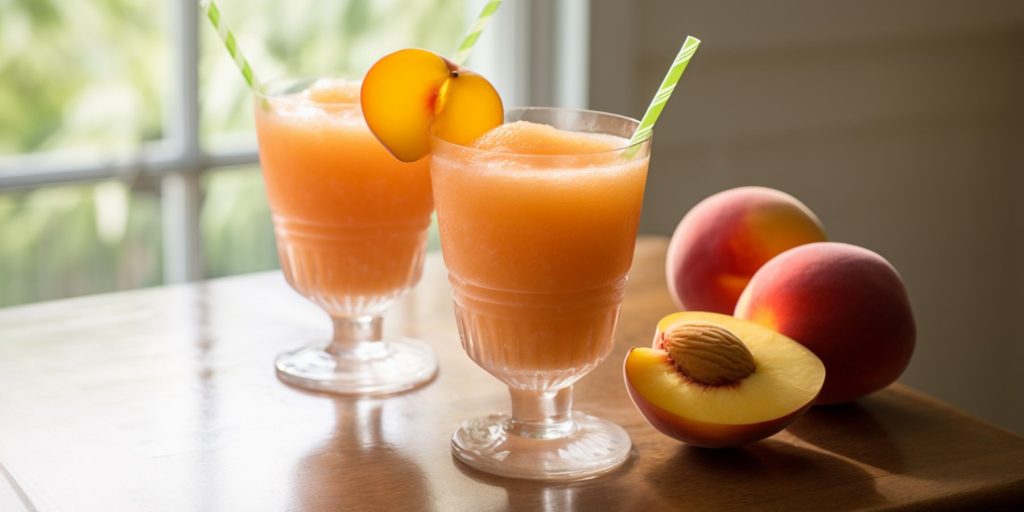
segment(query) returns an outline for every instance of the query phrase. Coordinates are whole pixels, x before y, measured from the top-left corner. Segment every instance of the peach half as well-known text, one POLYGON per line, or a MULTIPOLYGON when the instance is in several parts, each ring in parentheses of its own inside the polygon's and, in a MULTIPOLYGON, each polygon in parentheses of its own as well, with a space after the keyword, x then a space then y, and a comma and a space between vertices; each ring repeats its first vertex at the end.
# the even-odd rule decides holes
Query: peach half
POLYGON ((481 75, 460 67, 437 54, 421 49, 406 49, 389 54, 375 63, 364 77, 360 97, 364 118, 369 128, 383 145, 399 160, 410 162, 418 160, 430 153, 430 132, 454 144, 468 145, 491 129, 502 124, 504 115, 501 99, 494 87, 481 75))
POLYGON ((696 446, 714 448, 733 446, 765 438, 782 430, 809 408, 821 389, 825 379, 825 367, 813 353, 792 339, 757 324, 717 313, 697 312, 681 312, 663 318, 659 323, 652 348, 633 347, 627 355, 623 366, 627 389, 635 405, 652 425, 666 435, 696 446))
POLYGON ((671 239, 666 260, 666 275, 669 289, 678 306, 683 309, 731 314, 741 293, 751 277, 762 265, 778 254, 795 246, 825 240, 826 236, 821 223, 815 214, 796 198, 778 190, 762 187, 739 187, 714 194, 694 206, 679 223, 671 239))

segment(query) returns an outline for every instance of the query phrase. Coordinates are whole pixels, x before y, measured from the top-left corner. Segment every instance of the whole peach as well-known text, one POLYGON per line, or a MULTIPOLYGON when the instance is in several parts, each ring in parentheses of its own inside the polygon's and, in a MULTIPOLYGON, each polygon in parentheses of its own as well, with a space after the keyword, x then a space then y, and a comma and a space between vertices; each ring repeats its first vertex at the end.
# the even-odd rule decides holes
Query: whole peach
POLYGON ((815 403, 824 404, 850 401, 883 388, 896 380, 908 365, 915 345, 916 330, 911 308, 902 280, 893 266, 879 255, 867 249, 844 243, 820 242, 793 248, 775 257, 758 270, 742 294, 736 307, 735 316, 759 323, 798 341, 815 353, 826 366, 826 381, 815 403))
POLYGON ((666 264, 666 272, 669 289, 678 306, 684 309, 731 314, 740 295, 752 275, 768 260, 789 248, 826 239, 822 225, 813 212, 795 198, 781 191, 762 187, 740 187, 715 194, 701 201, 686 214, 677 227, 670 242, 666 264))

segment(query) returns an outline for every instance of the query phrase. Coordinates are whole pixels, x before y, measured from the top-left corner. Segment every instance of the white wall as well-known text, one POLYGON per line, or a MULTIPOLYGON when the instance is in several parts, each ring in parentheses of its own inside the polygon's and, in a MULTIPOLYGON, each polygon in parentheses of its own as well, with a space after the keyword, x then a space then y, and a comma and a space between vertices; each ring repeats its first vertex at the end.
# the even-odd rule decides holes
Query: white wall
POLYGON ((823 219, 831 239, 867 246, 888 258, 904 276, 918 321, 918 347, 902 381, 1021 434, 1024 429, 1024 212, 1024 1, 873 0, 853 2, 803 0, 753 1, 592 0, 591 10, 590 106, 639 117, 686 33, 699 36, 704 42, 657 127, 642 231, 667 235, 690 206, 714 191, 753 183, 778 188, 799 197, 823 219))

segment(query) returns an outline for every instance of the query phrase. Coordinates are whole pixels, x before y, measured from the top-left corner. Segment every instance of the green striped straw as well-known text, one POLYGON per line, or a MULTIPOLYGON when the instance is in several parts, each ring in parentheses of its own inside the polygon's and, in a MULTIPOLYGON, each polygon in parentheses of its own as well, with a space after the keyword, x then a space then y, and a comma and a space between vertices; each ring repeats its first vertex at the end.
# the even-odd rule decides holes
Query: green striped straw
POLYGON ((700 40, 692 36, 687 36, 677 55, 629 142, 630 149, 624 155, 631 158, 639 148, 638 144, 651 136, 653 127, 663 110, 687 66, 700 44, 700 40))
POLYGON ((456 65, 460 66, 464 65, 473 47, 497 10, 501 4, 503 0, 490 0, 483 8, 470 30, 459 45, 458 52, 454 61, 456 65))
POLYGON ((203 10, 220 37, 229 54, 243 76, 244 80, 252 91, 257 92, 261 91, 262 87, 256 78, 251 66, 238 46, 235 37, 230 29, 222 22, 220 10, 213 0, 199 0, 200 6, 203 10))

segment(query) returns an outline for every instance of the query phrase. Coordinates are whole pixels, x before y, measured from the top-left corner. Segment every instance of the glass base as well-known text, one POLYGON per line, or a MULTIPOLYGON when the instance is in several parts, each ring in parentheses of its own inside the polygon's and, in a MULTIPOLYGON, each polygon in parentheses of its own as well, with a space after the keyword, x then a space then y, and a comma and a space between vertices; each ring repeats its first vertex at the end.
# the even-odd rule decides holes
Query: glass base
POLYGON ((349 351, 342 354, 332 354, 320 346, 312 346, 279 355, 275 362, 277 377, 285 383, 309 390, 350 395, 379 395, 396 393, 414 389, 431 381, 437 373, 438 366, 432 349, 422 342, 409 339, 367 342, 357 351, 349 351))
POLYGON ((507 477, 538 480, 579 480, 591 478, 610 472, 625 462, 631 453, 631 441, 625 430, 614 423, 574 411, 572 424, 565 435, 551 438, 531 438, 514 433, 513 424, 509 415, 497 414, 464 422, 452 437, 452 450, 455 457, 472 468, 485 472, 507 477))

